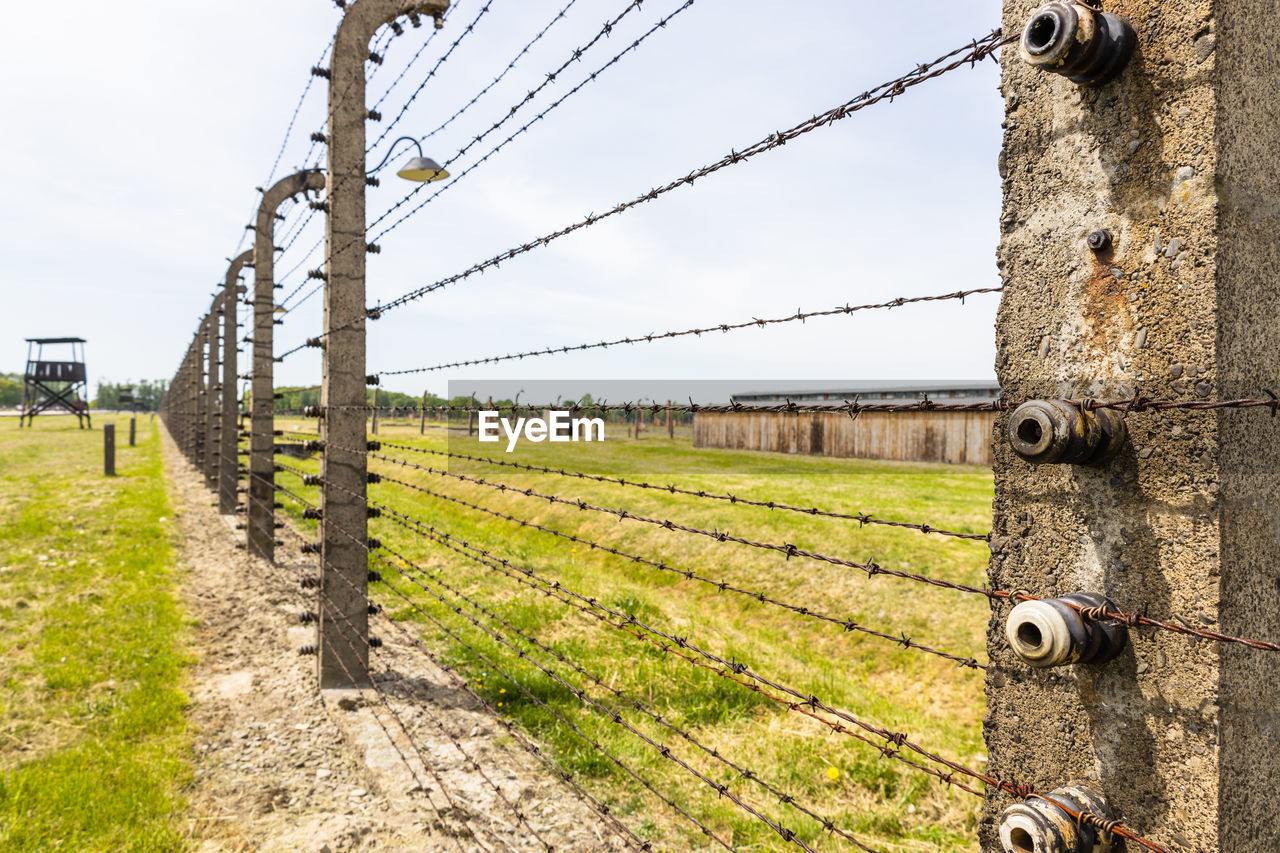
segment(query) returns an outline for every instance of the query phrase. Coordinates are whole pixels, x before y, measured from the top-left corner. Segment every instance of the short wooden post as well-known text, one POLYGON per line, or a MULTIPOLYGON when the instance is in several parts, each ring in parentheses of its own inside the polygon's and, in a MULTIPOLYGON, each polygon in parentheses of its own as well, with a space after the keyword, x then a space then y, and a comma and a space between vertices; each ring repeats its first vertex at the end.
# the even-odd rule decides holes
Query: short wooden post
POLYGON ((129 447, 136 447, 136 416, 130 418, 129 435, 129 447))
POLYGON ((672 417, 672 403, 668 399, 665 413, 667 430, 669 439, 674 439, 674 423, 672 417))
POLYGON ((115 476, 115 427, 114 423, 106 423, 103 431, 104 439, 104 474, 107 476, 115 476))

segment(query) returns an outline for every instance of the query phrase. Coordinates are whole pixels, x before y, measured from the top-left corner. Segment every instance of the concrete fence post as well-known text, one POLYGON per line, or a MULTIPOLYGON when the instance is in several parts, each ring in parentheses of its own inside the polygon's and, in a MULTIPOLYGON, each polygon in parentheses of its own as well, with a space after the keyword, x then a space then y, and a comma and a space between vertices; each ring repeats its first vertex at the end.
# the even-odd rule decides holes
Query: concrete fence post
MULTIPOLYGON (((1005 287, 997 319, 997 370, 1004 395, 1013 400, 1147 397, 1184 400, 1228 399, 1280 390, 1280 200, 1280 86, 1275 85, 1280 42, 1273 1, 1218 0, 1178 5, 1127 0, 1105 3, 1107 12, 1127 17, 1137 32, 1137 53, 1116 80, 1091 89, 1021 61, 1017 44, 1004 50, 1002 87, 1007 119, 1000 165, 1004 198, 998 261, 1005 287)), ((1012 453, 1003 414, 995 429, 995 498, 990 583, 1047 597, 1086 591, 1108 595, 1119 608, 1236 635, 1280 639, 1280 429, 1264 410, 1133 412, 1126 416, 1128 440, 1106 465, 1029 464, 1012 453)), ((1153 630, 1131 629, 1124 653, 1109 663, 1033 669, 1013 654, 1004 629, 1011 604, 996 603, 990 624, 985 731, 991 776, 1047 792, 1071 780, 1093 780, 1133 831, 1177 850, 1253 852, 1280 850, 1280 681, 1275 654, 1153 630)), ((999 816, 1014 799, 996 790, 988 794, 980 831, 983 851, 1000 851, 999 816)), ((1021 34, 1037 4, 1031 0, 1005 0, 1005 32, 1021 34)))
POLYGON ((211 420, 211 390, 209 380, 211 373, 211 355, 208 350, 208 333, 210 317, 206 314, 197 327, 195 346, 196 357, 195 372, 195 380, 197 388, 197 411, 192 439, 194 455, 193 462, 198 471, 204 472, 207 446, 206 437, 208 425, 211 420))
POLYGON ((274 505, 276 500, 274 481, 274 328, 275 320, 274 243, 276 211, 285 200, 309 190, 318 191, 324 188, 324 177, 319 171, 307 170, 287 176, 265 191, 257 215, 253 261, 255 270, 253 355, 249 469, 248 542, 249 552, 268 561, 274 561, 275 535, 274 505))
POLYGON ((207 359, 205 382, 207 388, 204 433, 202 437, 204 444, 204 460, 203 471, 206 487, 212 490, 217 488, 218 463, 220 451, 219 432, 221 428, 220 417, 221 356, 220 349, 219 321, 225 310, 220 292, 215 298, 204 324, 204 336, 207 359))
POLYGON ((129 435, 129 447, 136 447, 136 430, 137 420, 135 415, 130 418, 129 435))
MULTIPOLYGON (((400 17, 413 14, 436 16, 448 9, 448 0, 358 0, 349 5, 336 34, 329 80, 327 221, 326 225, 327 259, 321 429, 326 443, 360 451, 366 444, 366 317, 365 258, 366 124, 367 118, 365 65, 375 31, 400 17)), ((319 615, 318 674, 322 689, 368 685, 368 603, 366 593, 369 561, 366 547, 367 508, 363 500, 367 486, 367 467, 364 455, 326 450, 322 459, 321 583, 319 615)))
POLYGON ((252 265, 254 249, 249 249, 232 260, 225 277, 222 298, 224 308, 222 334, 223 372, 220 413, 219 508, 221 514, 233 514, 238 503, 238 471, 239 467, 238 446, 238 359, 239 337, 237 308, 246 288, 239 283, 242 268, 252 265))

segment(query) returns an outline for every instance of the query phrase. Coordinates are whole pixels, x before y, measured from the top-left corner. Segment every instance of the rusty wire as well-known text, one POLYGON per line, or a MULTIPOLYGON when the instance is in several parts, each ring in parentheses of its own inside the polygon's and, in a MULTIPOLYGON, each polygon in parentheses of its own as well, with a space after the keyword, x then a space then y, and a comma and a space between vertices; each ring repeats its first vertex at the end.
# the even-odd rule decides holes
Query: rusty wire
MULTIPOLYGON (((481 661, 505 678, 528 698, 553 715, 569 728, 665 804, 700 829, 704 835, 732 853, 733 848, 710 829, 670 798, 664 795, 649 781, 619 759, 575 724, 531 692, 524 684, 510 676, 489 658, 438 620, 431 614, 415 606, 416 610, 429 619, 453 639, 467 648, 481 661)), ((458 608, 440 599, 445 605, 464 618, 483 628, 477 621, 471 619, 458 608)), ((355 543, 368 549, 367 544, 344 530, 335 527, 355 543)), ((581 701, 590 702, 582 691, 570 688, 581 701)), ((393 566, 387 559, 370 550, 369 553, 383 562, 393 566)))
MULTIPOLYGON (((735 772, 742 778, 758 785, 784 805, 788 805, 822 825, 825 830, 846 839, 867 853, 877 853, 846 831, 835 825, 833 821, 817 814, 752 771, 746 769, 721 754, 717 749, 706 746, 689 733, 592 673, 554 649, 521 630, 498 614, 451 585, 438 575, 415 563, 394 549, 384 545, 387 551, 431 579, 437 584, 532 645, 540 649, 632 708, 691 744, 699 750, 735 772)), ((397 572, 418 586, 423 584, 394 565, 397 572)), ((537 666, 542 667, 518 649, 513 648, 520 657, 537 666)), ((500 640, 498 635, 484 629, 500 640)), ((405 523, 393 518, 399 525, 405 523)))
MULTIPOLYGON (((651 850, 651 844, 641 839, 613 815, 610 807, 602 803, 574 781, 573 774, 563 769, 521 730, 494 707, 492 703, 473 689, 468 679, 426 647, 411 631, 381 610, 381 615, 432 663, 451 678, 456 686, 489 714, 494 723, 505 729, 520 746, 543 763, 551 773, 568 785, 575 795, 607 822, 610 827, 627 843, 640 850, 651 850)), ((391 591, 403 599, 417 611, 417 604, 390 586, 391 591)), ((514 679, 502 672, 506 679, 514 685, 514 679)))
POLYGON ((508 492, 547 501, 551 503, 614 516, 621 520, 633 520, 667 530, 707 537, 719 542, 732 542, 750 547, 784 554, 786 558, 800 557, 844 567, 859 569, 871 575, 885 572, 872 560, 858 562, 800 548, 790 543, 767 543, 736 536, 721 530, 708 530, 663 519, 653 518, 621 509, 592 505, 581 499, 568 499, 535 491, 531 488, 522 488, 418 464, 369 451, 370 457, 428 473, 482 486, 504 493, 508 492))
MULTIPOLYGON (((939 412, 1011 412, 1024 402, 1003 398, 993 401, 969 403, 941 403, 928 399, 927 395, 913 403, 862 403, 855 394, 853 399, 838 403, 802 404, 789 401, 768 405, 746 405, 736 402, 725 404, 677 404, 669 408, 680 415, 703 413, 728 414, 792 414, 815 413, 844 414, 854 418, 863 413, 939 412)), ((1089 398, 1064 400, 1074 407, 1089 411, 1107 409, 1119 411, 1125 414, 1166 411, 1212 411, 1228 409, 1269 409, 1274 417, 1280 410, 1280 398, 1264 388, 1268 396, 1217 400, 1162 400, 1138 395, 1130 398, 1099 400, 1089 398)), ((576 403, 496 404, 490 406, 472 406, 445 404, 423 407, 413 407, 415 411, 462 413, 504 411, 516 414, 540 414, 548 410, 564 411, 573 414, 611 412, 661 414, 669 407, 661 403, 594 403, 583 405, 576 403)), ((390 410, 392 406, 330 406, 335 410, 390 410)), ((302 409, 276 413, 306 414, 302 409)))
MULTIPOLYGON (((719 541, 728 541, 797 556, 863 571, 869 578, 884 575, 997 600, 1036 601, 1046 598, 1020 590, 1007 590, 976 586, 915 573, 885 568, 870 560, 863 563, 798 549, 788 544, 762 543, 731 536, 722 532, 697 529, 664 520, 646 518, 626 511, 593 506, 581 501, 563 499, 504 484, 498 484, 369 452, 371 457, 401 465, 487 486, 502 492, 510 492, 579 508, 617 515, 619 520, 632 519, 669 529, 709 536, 719 541)), ((1113 620, 1122 622, 1127 626, 1157 628, 1186 636, 1249 647, 1257 650, 1275 652, 1280 651, 1280 642, 1263 640, 1192 627, 1184 617, 1174 616, 1167 620, 1113 608, 1092 608, 1067 601, 1068 605, 1092 621, 1113 620)), ((518 524, 560 536, 632 561, 646 564, 720 587, 724 582, 699 577, 686 571, 630 554, 447 495, 383 474, 387 481, 514 522, 518 524)), ((964 666, 984 668, 971 658, 963 658, 920 645, 904 636, 896 637, 864 629, 851 621, 820 615, 809 611, 807 615, 897 642, 902 645, 953 660, 964 666)), ((724 586, 726 590, 742 593, 761 601, 769 600, 760 593, 724 586)), ((807 610, 775 601, 767 602, 799 612, 807 610)), ((334 445, 333 449, 351 453, 356 451, 334 445)))
MULTIPOLYGON (((1006 782, 932 753, 910 740, 905 732, 896 732, 864 721, 826 704, 815 695, 802 693, 754 673, 746 664, 733 660, 726 660, 700 648, 686 638, 666 633, 645 624, 632 615, 619 612, 592 598, 573 592, 557 581, 548 581, 527 567, 519 567, 487 551, 428 525, 418 523, 439 537, 460 544, 464 550, 458 553, 472 552, 517 572, 543 585, 548 593, 553 590, 575 598, 592 609, 602 611, 620 621, 618 627, 625 631, 629 625, 652 636, 647 637, 632 631, 628 632, 686 660, 703 666, 797 712, 823 723, 834 731, 854 736, 875 747, 886 757, 900 761, 978 796, 982 793, 955 780, 954 775, 958 773, 1020 799, 1026 799, 1037 795, 1033 786, 1006 782), (947 768, 950 772, 946 773, 918 764, 900 753, 904 748, 929 761, 947 768), (840 723, 824 718, 817 711, 825 713, 884 740, 884 744, 877 744, 840 723), (706 661, 698 662, 676 649, 690 651, 706 661), (768 690, 775 690, 793 699, 773 695, 768 690)), ((1144 838, 1121 824, 1107 821, 1104 828, 1157 853, 1173 853, 1167 847, 1144 838)), ((1070 817, 1098 826, 1100 819, 1090 813, 1069 811, 1070 817)))
POLYGON ((569 10, 576 4, 577 0, 571 0, 532 38, 508 64, 499 75, 482 89, 448 119, 436 128, 419 139, 422 143, 443 130, 467 111, 505 77, 536 43, 541 40, 554 25, 565 18, 569 10))
MULTIPOLYGON (((418 61, 439 33, 443 31, 443 26, 439 29, 433 29, 406 65, 383 93, 373 104, 373 109, 380 107, 418 61)), ((447 24, 449 18, 458 7, 459 2, 451 2, 449 7, 445 12, 441 21, 442 25, 447 24)))
MULTIPOLYGON (((695 1, 689 0, 686 4, 664 18, 607 63, 549 106, 477 161, 453 176, 449 183, 441 187, 374 237, 374 242, 394 230, 480 165, 507 145, 589 83, 594 81, 602 72, 636 49, 656 30, 665 26, 668 21, 695 1)), ((561 66, 547 75, 542 83, 480 135, 475 137, 443 164, 442 168, 447 168, 454 163, 474 145, 502 126, 539 92, 571 64, 576 61, 601 38, 608 35, 616 24, 632 10, 640 7, 643 0, 632 0, 622 13, 605 23, 600 32, 587 44, 574 50, 561 66)), ((392 205, 369 224, 368 229, 376 227, 402 206, 427 189, 427 184, 421 184, 392 205)), ((332 252, 330 258, 363 244, 363 240, 351 240, 332 252)))
MULTIPOLYGON (((881 525, 914 530, 924 533, 941 535, 967 540, 990 541, 991 533, 978 534, 957 532, 938 528, 928 524, 918 524, 881 519, 866 513, 844 513, 811 507, 794 506, 778 501, 765 501, 741 497, 733 494, 724 494, 678 487, 672 484, 662 485, 573 471, 443 451, 433 450, 383 440, 382 447, 406 450, 412 452, 535 472, 552 474, 571 478, 619 485, 730 503, 798 513, 812 516, 854 521, 861 525, 881 525)), ((350 453, 347 448, 335 448, 350 453)))
POLYGON ((614 340, 561 346, 415 368, 381 371, 380 376, 416 374, 468 366, 483 365, 548 355, 642 343, 649 343, 659 340, 729 331, 753 327, 758 328, 798 321, 803 322, 812 318, 839 315, 849 315, 859 311, 874 309, 890 309, 910 304, 959 299, 962 303, 970 295, 1002 292, 1001 286, 959 291, 947 294, 906 298, 900 297, 886 302, 853 306, 848 304, 830 309, 796 313, 785 317, 766 319, 753 318, 747 322, 725 323, 691 329, 626 337, 614 340))
MULTIPOLYGON (((807 606, 790 604, 760 591, 748 589, 698 574, 692 570, 626 552, 598 542, 517 517, 413 484, 387 475, 382 475, 386 481, 508 521, 616 556, 636 564, 644 565, 710 586, 722 592, 730 592, 762 604, 766 604, 840 627, 843 631, 860 633, 882 639, 903 647, 949 660, 965 668, 982 669, 987 668, 971 656, 963 657, 920 644, 904 634, 895 635, 886 633, 861 625, 855 620, 830 615, 807 606)), ((386 504, 368 499, 369 504, 408 522, 419 523, 414 519, 395 510, 386 504)))
MULTIPOLYGON (((715 781, 672 752, 668 746, 655 740, 626 721, 617 710, 606 706, 591 698, 585 690, 569 682, 492 629, 466 613, 460 608, 418 581, 418 586, 456 614, 487 634, 496 642, 510 650, 575 696, 578 700, 655 749, 660 755, 717 792, 719 797, 726 799, 765 824, 786 841, 793 843, 809 853, 816 853, 813 848, 797 836, 795 832, 756 809, 729 790, 727 785, 715 781)), ((585 676, 586 671, 557 655, 565 663, 585 676)), ((675 731, 681 731, 691 743, 698 743, 690 735, 672 726, 675 731)), ((417 580, 397 568, 401 575, 412 582, 417 580)), ((642 705, 632 702, 634 708, 642 711, 642 705)), ((682 812, 685 817, 697 823, 689 814, 682 812)), ((529 639, 517 629, 513 629, 524 638, 529 639)), ((390 551, 404 560, 403 555, 390 551)), ((592 679, 603 686, 603 681, 592 679)), ((733 849, 722 842, 726 849, 733 849)), ((706 827, 698 823, 705 831, 706 827)), ((649 712, 652 717, 659 718, 649 712)))

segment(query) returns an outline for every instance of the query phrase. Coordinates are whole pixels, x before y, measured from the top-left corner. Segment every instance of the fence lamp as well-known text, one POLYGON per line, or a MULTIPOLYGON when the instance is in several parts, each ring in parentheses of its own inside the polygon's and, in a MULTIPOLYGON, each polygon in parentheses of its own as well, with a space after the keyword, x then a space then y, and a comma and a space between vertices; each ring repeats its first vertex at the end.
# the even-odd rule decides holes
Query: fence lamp
POLYGON ((425 183, 438 181, 450 177, 449 173, 439 164, 434 160, 424 155, 421 145, 415 137, 402 137, 395 140, 391 145, 386 156, 380 164, 367 173, 375 174, 385 166, 392 156, 398 144, 405 141, 411 142, 417 149, 419 155, 407 161, 396 174, 406 180, 425 183))

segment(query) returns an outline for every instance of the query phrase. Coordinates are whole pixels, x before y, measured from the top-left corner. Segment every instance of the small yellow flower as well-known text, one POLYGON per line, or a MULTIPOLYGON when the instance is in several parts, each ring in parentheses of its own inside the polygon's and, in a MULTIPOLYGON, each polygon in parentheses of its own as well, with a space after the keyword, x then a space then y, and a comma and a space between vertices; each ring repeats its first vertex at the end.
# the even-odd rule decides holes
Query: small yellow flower
POLYGON ((503 703, 502 702, 498 702, 497 705, 497 707, 502 707, 503 703))
POLYGON ((833 781, 838 779, 840 774, 839 770, 836 767, 832 766, 827 769, 826 773, 828 778, 833 781))
POLYGON ((500 688, 500 693, 504 693, 506 692, 505 688, 500 688))

